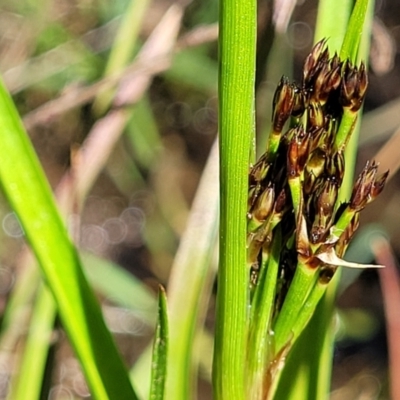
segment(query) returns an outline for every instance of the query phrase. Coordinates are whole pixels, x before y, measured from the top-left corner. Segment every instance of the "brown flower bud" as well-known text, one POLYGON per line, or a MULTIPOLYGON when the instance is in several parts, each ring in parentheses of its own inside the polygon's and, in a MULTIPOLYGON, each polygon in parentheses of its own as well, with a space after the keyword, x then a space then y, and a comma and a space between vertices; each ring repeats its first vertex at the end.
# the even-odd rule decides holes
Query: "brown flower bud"
POLYGON ((325 168, 326 158, 326 152, 320 148, 316 148, 312 153, 306 165, 305 170, 304 191, 306 194, 310 194, 314 188, 315 180, 320 177, 323 173, 325 168))
POLYGON ((358 110, 361 106, 366 94, 366 92, 368 85, 368 76, 365 65, 362 61, 361 64, 358 73, 359 71, 358 90, 358 101, 357 103, 353 105, 353 111, 358 111, 358 110))
POLYGON ((279 133, 283 131, 283 126, 290 116, 292 112, 294 104, 295 90, 294 86, 290 84, 288 78, 283 76, 280 81, 274 95, 273 103, 272 122, 274 131, 279 133))
POLYGON ((322 88, 323 88, 328 76, 330 72, 330 66, 328 62, 324 62, 326 63, 320 63, 320 67, 318 71, 316 72, 313 83, 313 88, 311 96, 313 101, 317 102, 321 102, 321 98, 323 98, 324 94, 322 88))
POLYGON ((307 108, 308 115, 308 119, 310 124, 310 128, 308 129, 315 128, 319 128, 324 127, 325 123, 325 119, 323 110, 320 103, 317 103, 313 102, 315 103, 310 103, 308 109, 307 108))
POLYGON ((371 191, 375 182, 376 175, 378 166, 375 162, 367 162, 363 170, 360 174, 354 186, 352 194, 350 201, 350 208, 358 212, 362 210, 370 200, 371 191))
POLYGON ((334 56, 329 60, 330 65, 331 69, 332 70, 336 69, 336 68, 341 66, 342 64, 342 63, 338 54, 335 52, 334 56))
POLYGON ((273 209, 275 197, 275 190, 272 184, 269 184, 265 190, 261 194, 256 201, 252 211, 253 217, 260 221, 265 221, 271 213, 273 209))
POLYGON ((311 243, 314 244, 320 243, 324 240, 331 225, 333 218, 334 208, 336 203, 338 192, 338 188, 336 184, 333 180, 327 179, 325 181, 321 191, 316 195, 315 200, 315 218, 311 230, 311 243))
POLYGON ((263 154, 253 167, 250 169, 249 178, 249 184, 252 185, 255 183, 258 183, 265 179, 271 167, 271 162, 270 164, 267 160, 267 155, 263 154))
POLYGON ((323 141, 326 134, 326 130, 324 128, 320 127, 312 127, 309 129, 310 131, 311 140, 310 145, 310 153, 320 146, 319 146, 323 141))
POLYGON ((316 44, 313 48, 310 53, 306 58, 303 68, 303 85, 306 86, 310 83, 318 70, 321 66, 320 62, 326 62, 329 57, 329 51, 325 48, 326 44, 326 39, 323 39, 316 44))
POLYGON ((297 128, 293 128, 292 137, 289 143, 288 150, 287 165, 288 173, 288 177, 291 178, 299 176, 304 169, 307 159, 310 140, 310 136, 309 132, 305 131, 301 124, 296 127, 297 128))
POLYGON ((375 179, 375 181, 373 182, 370 194, 370 198, 368 202, 369 203, 376 199, 376 198, 382 191, 385 185, 387 179, 389 175, 389 170, 388 170, 375 179))
POLYGON ((358 70, 356 66, 353 66, 348 60, 343 66, 339 100, 343 107, 348 108, 352 111, 355 112, 360 109, 363 102, 368 84, 368 79, 366 70, 364 65, 362 62, 358 70))
POLYGON ((330 179, 334 181, 338 187, 340 187, 342 183, 344 175, 345 169, 345 161, 343 152, 336 152, 328 158, 326 168, 326 173, 330 178, 330 179))
POLYGON ((341 82, 341 74, 340 76, 341 66, 339 65, 333 69, 330 70, 326 77, 321 89, 320 101, 322 101, 325 103, 328 98, 329 94, 338 88, 341 82))
POLYGON ((267 161, 267 155, 263 154, 254 166, 250 169, 249 176, 249 183, 248 204, 248 208, 249 212, 250 212, 258 197, 265 186, 261 183, 267 178, 268 173, 271 169, 272 164, 267 161))
POLYGON ((305 91, 301 88, 294 86, 294 99, 292 112, 292 116, 295 117, 299 117, 303 114, 305 110, 308 105, 307 98, 305 91))
POLYGON ((283 188, 280 192, 276 200, 274 208, 274 213, 279 214, 281 214, 287 207, 287 197, 286 190, 283 188))

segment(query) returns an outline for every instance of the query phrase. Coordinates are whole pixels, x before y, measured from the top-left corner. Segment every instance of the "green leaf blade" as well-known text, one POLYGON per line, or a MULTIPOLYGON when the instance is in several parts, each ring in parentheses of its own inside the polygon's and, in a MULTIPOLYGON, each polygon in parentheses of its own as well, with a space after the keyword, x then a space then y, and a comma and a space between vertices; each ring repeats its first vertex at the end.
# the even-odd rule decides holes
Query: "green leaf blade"
POLYGON ((99 305, 83 273, 78 255, 69 238, 63 223, 57 211, 52 194, 36 155, 26 134, 14 105, 3 84, 0 82, 0 124, 2 131, 0 138, 0 147, 5 155, 0 162, 0 179, 5 195, 19 219, 28 240, 38 260, 57 305, 63 325, 80 361, 93 396, 97 399, 106 399, 137 398, 130 383, 128 376, 110 333, 106 327, 99 305))
POLYGON ((150 393, 150 400, 163 400, 164 398, 165 385, 167 373, 167 361, 169 329, 168 325, 167 302, 166 294, 164 288, 160 285, 159 292, 158 319, 155 332, 153 347, 151 380, 150 393))

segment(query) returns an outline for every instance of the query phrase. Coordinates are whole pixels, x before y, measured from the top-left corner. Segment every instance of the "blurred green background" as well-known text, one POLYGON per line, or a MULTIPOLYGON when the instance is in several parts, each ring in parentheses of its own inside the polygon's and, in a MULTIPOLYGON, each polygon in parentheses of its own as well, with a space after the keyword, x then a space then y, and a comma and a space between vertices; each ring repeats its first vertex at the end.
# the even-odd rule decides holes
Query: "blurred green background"
MULTIPOLYGON (((104 156, 104 162, 82 190, 82 197, 75 199, 74 211, 67 219, 72 234, 83 253, 89 276, 99 293, 107 321, 127 362, 132 365, 151 341, 155 294, 159 282, 167 287, 172 263, 184 231, 194 195, 217 132, 217 36, 218 4, 216 0, 185 2, 135 0, 19 1, 3 0, 0 6, 0 72, 17 105, 51 184, 55 191, 70 169, 77 174, 94 166, 81 161, 81 146, 90 147, 93 158, 104 156), (171 13, 171 5, 184 14, 176 24, 172 18, 158 32, 156 26, 171 13), (131 285, 125 289, 120 285, 128 281, 139 286, 134 296, 131 285), (124 267, 110 270, 110 262, 124 267)), ((387 398, 387 355, 382 297, 376 271, 367 270, 355 280, 345 276, 344 288, 338 300, 338 341, 335 354, 332 399, 370 399, 387 398)), ((264 143, 270 115, 271 97, 282 73, 297 77, 304 58, 312 47, 317 1, 288 1, 260 2, 257 83, 257 124, 260 143, 264 143)), ((377 1, 373 28, 370 63, 370 85, 365 106, 366 115, 362 125, 357 170, 382 147, 400 126, 400 61, 398 51, 400 40, 400 1, 377 1)), ((0 198, 0 310, 4 311, 15 285, 23 279, 27 254, 22 230, 5 200, 0 198)), ((48 370, 49 400, 90 398, 79 368, 60 327, 55 327, 52 352, 48 370)), ((363 213, 361 222, 366 236, 371 229, 371 222, 377 223, 388 234, 395 252, 400 253, 400 179, 395 174, 379 199, 363 213)), ((27 300, 16 329, 0 340, 0 398, 6 398, 12 377, 18 365, 19 350, 29 322, 30 308, 27 300)), ((212 350, 208 345, 200 363, 199 399, 210 399, 210 362, 212 350)), ((374 258, 362 236, 351 250, 351 257, 374 258)), ((395 171, 400 157, 394 144, 394 152, 378 160, 395 171)), ((206 324, 212 330, 214 304, 211 298, 206 324)))

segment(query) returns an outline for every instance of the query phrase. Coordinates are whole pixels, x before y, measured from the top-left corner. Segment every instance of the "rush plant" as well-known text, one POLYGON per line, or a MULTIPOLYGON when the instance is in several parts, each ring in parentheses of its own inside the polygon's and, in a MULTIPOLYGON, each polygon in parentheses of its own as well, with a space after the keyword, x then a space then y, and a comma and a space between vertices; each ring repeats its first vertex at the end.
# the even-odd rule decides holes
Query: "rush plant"
MULTIPOLYGON (((367 68, 360 58, 360 44, 366 15, 370 18, 367 1, 357 1, 345 29, 328 23, 328 12, 333 10, 329 1, 321 2, 319 19, 327 22, 328 28, 319 28, 318 34, 333 36, 334 50, 329 50, 330 40, 320 36, 304 62, 300 83, 282 76, 273 98, 271 127, 265 151, 255 163, 251 162, 251 142, 244 142, 243 136, 253 136, 253 106, 238 110, 233 106, 241 96, 252 94, 252 83, 239 78, 247 67, 247 77, 253 78, 251 40, 241 31, 246 26, 238 5, 224 0, 220 19, 221 35, 220 101, 221 185, 221 234, 216 341, 214 369, 215 399, 265 399, 282 398, 277 391, 278 385, 297 385, 297 371, 289 377, 284 374, 296 365, 304 365, 307 370, 316 364, 316 375, 302 382, 303 391, 290 394, 297 399, 324 398, 328 392, 327 378, 330 369, 321 362, 329 363, 332 343, 323 339, 330 336, 329 320, 332 298, 322 306, 328 308, 324 322, 308 337, 316 340, 317 350, 300 352, 295 342, 302 336, 302 346, 309 346, 306 329, 318 306, 329 286, 341 267, 356 268, 374 267, 345 261, 343 256, 359 224, 360 211, 383 191, 388 172, 379 175, 375 161, 368 161, 355 183, 351 185, 357 128, 368 83, 367 68), (236 172, 228 172, 235 165, 229 163, 230 157, 247 157, 250 161, 248 182, 244 183, 235 175, 243 171, 242 161, 235 161, 236 172), (246 233, 237 220, 242 220, 245 213, 248 220, 246 233), (247 209, 243 207, 243 187, 247 188, 247 209), (241 57, 232 57, 236 45, 242 50, 241 57), (243 236, 247 240, 244 253, 243 236), (234 67, 241 65, 237 75, 234 67), (343 43, 339 52, 337 42, 343 43), (236 34, 230 30, 236 25, 236 34), (345 189, 353 186, 351 193, 345 189)), ((351 3, 344 2, 334 7, 350 10, 351 3)), ((255 15, 250 12, 245 15, 250 19, 255 15)), ((251 0, 246 5, 252 11, 251 0)))
POLYGON ((354 129, 354 123, 344 130, 342 121, 347 113, 355 122, 366 92, 368 79, 364 64, 356 67, 348 60, 343 60, 336 54, 330 58, 325 39, 315 45, 304 62, 302 83, 298 84, 289 82, 284 76, 275 91, 271 132, 266 151, 251 169, 249 177, 248 233, 248 260, 251 277, 251 308, 249 328, 249 370, 256 372, 249 390, 258 392, 261 399, 266 397, 285 357, 310 319, 338 267, 364 268, 369 266, 347 262, 341 258, 358 227, 361 210, 376 198, 383 189, 388 173, 377 175, 378 166, 372 161, 367 163, 356 181, 349 201, 341 203, 338 198, 345 171, 344 151, 354 129), (259 310, 265 308, 270 307, 261 318, 259 310), (264 371, 258 365, 261 358, 264 371), (288 121, 288 130, 283 129, 288 121))

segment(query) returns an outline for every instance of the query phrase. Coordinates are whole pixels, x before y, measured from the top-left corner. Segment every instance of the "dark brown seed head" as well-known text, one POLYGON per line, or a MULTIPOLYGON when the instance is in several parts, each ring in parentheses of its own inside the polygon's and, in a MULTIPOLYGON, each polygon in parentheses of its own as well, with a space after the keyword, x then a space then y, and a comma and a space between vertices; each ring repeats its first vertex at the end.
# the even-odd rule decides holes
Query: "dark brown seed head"
POLYGON ((273 102, 272 122, 274 131, 279 133, 283 131, 283 126, 290 116, 292 112, 294 104, 295 89, 289 82, 288 77, 282 77, 275 92, 273 102))
POLYGON ((258 183, 265 179, 272 165, 267 161, 267 157, 266 154, 264 154, 251 169, 249 175, 249 184, 252 185, 256 183, 258 183))
POLYGON ((358 71, 358 78, 357 95, 353 102, 352 109, 354 112, 358 111, 361 107, 365 97, 368 84, 368 76, 365 68, 365 64, 363 63, 362 62, 358 71))
POLYGON ((296 86, 294 86, 294 99, 292 112, 292 116, 295 117, 299 117, 303 114, 305 110, 308 105, 307 102, 307 98, 306 94, 304 90, 296 86))
POLYGON ((333 219, 334 208, 337 200, 338 192, 338 188, 335 182, 327 178, 324 183, 321 190, 316 194, 315 201, 315 218, 311 230, 311 242, 314 244, 320 243, 324 241, 326 237, 329 228, 333 219))
POLYGON ((331 67, 331 70, 333 70, 342 65, 340 58, 336 52, 335 52, 334 56, 331 58, 329 62, 331 67))
POLYGON ((325 119, 321 104, 318 102, 311 102, 307 110, 309 123, 310 125, 308 129, 316 128, 320 128, 324 127, 325 123, 325 119))
POLYGON ((351 64, 348 60, 344 65, 342 69, 342 80, 340 90, 340 95, 339 100, 343 107, 349 108, 354 112, 358 111, 361 107, 365 97, 366 91, 368 84, 368 78, 365 66, 362 62, 359 69, 351 64))
POLYGON ((340 187, 342 183, 344 175, 345 169, 345 161, 343 152, 336 152, 328 158, 326 168, 326 172, 330 179, 335 182, 338 187, 340 187))
MULTIPOLYGON (((310 80, 320 60, 325 57, 324 53, 326 50, 325 48, 327 40, 323 39, 316 44, 315 44, 308 56, 306 58, 303 68, 303 83, 306 85, 310 80)), ((329 54, 328 57, 329 59, 329 54)))
POLYGON ((340 92, 340 101, 343 107, 352 107, 353 97, 357 89, 358 81, 357 71, 355 67, 353 67, 350 61, 346 61, 343 66, 342 74, 342 78, 340 92))
POLYGON ((329 57, 329 52, 326 47, 326 40, 324 39, 317 43, 313 48, 311 52, 307 57, 304 64, 303 71, 303 81, 302 83, 304 87, 312 92, 313 83, 318 76, 320 72, 324 65, 328 63, 329 57))
POLYGON ((258 198, 253 208, 252 213, 254 217, 259 221, 264 221, 268 218, 271 213, 273 209, 275 197, 275 191, 274 186, 270 184, 261 194, 258 198))
POLYGON ((389 175, 389 170, 377 177, 373 183, 370 194, 370 197, 369 202, 371 202, 376 199, 376 198, 382 191, 385 185, 387 179, 389 175))
POLYGON ((362 210, 370 200, 371 191, 375 181, 378 165, 374 162, 367 162, 363 170, 359 176, 354 186, 352 194, 350 201, 350 207, 354 210, 358 212, 362 210))
POLYGON ((310 130, 310 137, 311 135, 310 144, 310 150, 309 148, 310 153, 320 146, 320 144, 323 140, 324 136, 326 132, 324 128, 320 127, 312 127, 308 130, 310 130))
POLYGON ((287 199, 288 201, 286 193, 285 188, 283 188, 278 195, 275 202, 274 211, 275 214, 281 214, 288 206, 287 199))
POLYGON ((326 158, 326 153, 320 148, 316 148, 312 153, 306 165, 305 171, 305 176, 304 189, 307 194, 311 193, 313 189, 315 180, 320 177, 323 173, 325 168, 326 158))
POLYGON ((327 76, 323 86, 322 85, 322 89, 327 99, 327 97, 330 93, 338 88, 341 82, 341 76, 340 74, 341 66, 339 65, 333 69, 332 68, 327 76))
POLYGON ((330 72, 330 66, 328 62, 324 63, 320 63, 320 68, 316 74, 314 78, 313 84, 313 88, 311 98, 312 96, 312 101, 318 102, 322 102, 323 98, 325 98, 325 93, 324 95, 323 88, 325 83, 330 72))
POLYGON ((304 169, 308 156, 308 152, 310 140, 310 136, 309 131, 305 131, 302 125, 298 125, 297 127, 293 128, 292 136, 289 142, 287 159, 288 177, 293 178, 300 175, 304 169))

